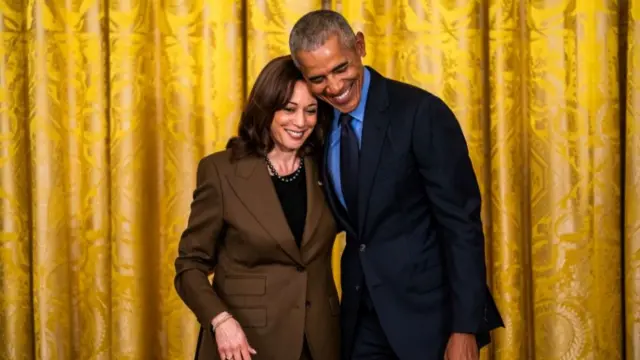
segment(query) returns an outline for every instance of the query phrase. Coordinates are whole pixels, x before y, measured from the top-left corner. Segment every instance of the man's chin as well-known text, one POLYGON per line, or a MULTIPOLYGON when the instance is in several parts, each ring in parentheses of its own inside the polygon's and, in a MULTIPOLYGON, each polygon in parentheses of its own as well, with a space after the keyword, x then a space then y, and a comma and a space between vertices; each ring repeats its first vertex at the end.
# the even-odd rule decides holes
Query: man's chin
POLYGON ((349 113, 356 109, 357 107, 358 102, 354 100, 350 101, 345 104, 337 105, 330 102, 330 105, 342 113, 349 113))

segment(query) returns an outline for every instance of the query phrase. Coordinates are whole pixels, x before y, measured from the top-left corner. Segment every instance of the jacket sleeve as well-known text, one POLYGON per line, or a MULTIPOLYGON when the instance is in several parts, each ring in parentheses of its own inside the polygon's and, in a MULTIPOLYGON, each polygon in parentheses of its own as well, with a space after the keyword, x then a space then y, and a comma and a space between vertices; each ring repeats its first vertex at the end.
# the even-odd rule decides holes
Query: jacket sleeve
POLYGON ((174 283, 177 293, 194 314, 203 327, 208 328, 213 318, 218 314, 228 309, 216 293, 209 282, 208 277, 213 271, 217 263, 216 244, 224 227, 223 214, 223 204, 219 177, 215 165, 210 157, 205 157, 198 163, 196 188, 193 193, 193 198, 187 226, 182 234, 178 248, 178 256, 175 262, 176 273, 174 283))
POLYGON ((486 297, 486 271, 483 229, 481 219, 481 195, 462 130, 454 114, 440 98, 430 95, 419 105, 415 119, 412 144, 415 157, 425 185, 426 193, 432 207, 432 214, 438 227, 438 237, 444 246, 446 257, 446 269, 452 297, 452 331, 460 333, 477 333, 483 320, 486 297))

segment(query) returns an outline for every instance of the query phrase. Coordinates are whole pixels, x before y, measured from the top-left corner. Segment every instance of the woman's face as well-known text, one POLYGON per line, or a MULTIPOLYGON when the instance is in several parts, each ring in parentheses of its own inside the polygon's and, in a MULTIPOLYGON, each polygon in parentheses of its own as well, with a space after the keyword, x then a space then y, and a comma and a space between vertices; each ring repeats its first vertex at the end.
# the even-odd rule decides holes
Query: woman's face
POLYGON ((303 81, 297 81, 292 95, 284 109, 277 111, 274 115, 271 127, 271 133, 275 143, 275 147, 280 150, 290 152, 300 149, 313 130, 317 122, 317 114, 318 108, 317 101, 312 95, 303 81))

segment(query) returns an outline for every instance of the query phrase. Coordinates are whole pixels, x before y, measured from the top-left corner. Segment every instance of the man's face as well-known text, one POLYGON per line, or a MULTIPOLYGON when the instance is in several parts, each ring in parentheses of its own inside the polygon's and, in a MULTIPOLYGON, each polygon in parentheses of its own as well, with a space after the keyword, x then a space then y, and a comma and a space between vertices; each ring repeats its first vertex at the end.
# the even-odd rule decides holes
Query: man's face
POLYGON ((361 59, 366 54, 363 34, 359 32, 356 36, 356 44, 354 49, 343 47, 337 35, 329 37, 323 45, 312 51, 300 51, 294 54, 311 92, 343 113, 351 112, 358 106, 361 96, 362 85, 364 76, 364 67, 361 59))

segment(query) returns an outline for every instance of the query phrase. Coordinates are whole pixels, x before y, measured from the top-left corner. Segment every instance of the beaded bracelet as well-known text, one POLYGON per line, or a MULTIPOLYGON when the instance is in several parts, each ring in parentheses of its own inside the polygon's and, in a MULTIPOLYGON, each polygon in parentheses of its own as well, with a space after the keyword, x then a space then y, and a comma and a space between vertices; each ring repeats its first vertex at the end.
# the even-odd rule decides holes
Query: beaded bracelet
POLYGON ((230 319, 233 317, 232 315, 227 313, 223 318, 217 321, 213 324, 212 325, 212 330, 215 331, 217 327, 219 327, 221 324, 230 319))

